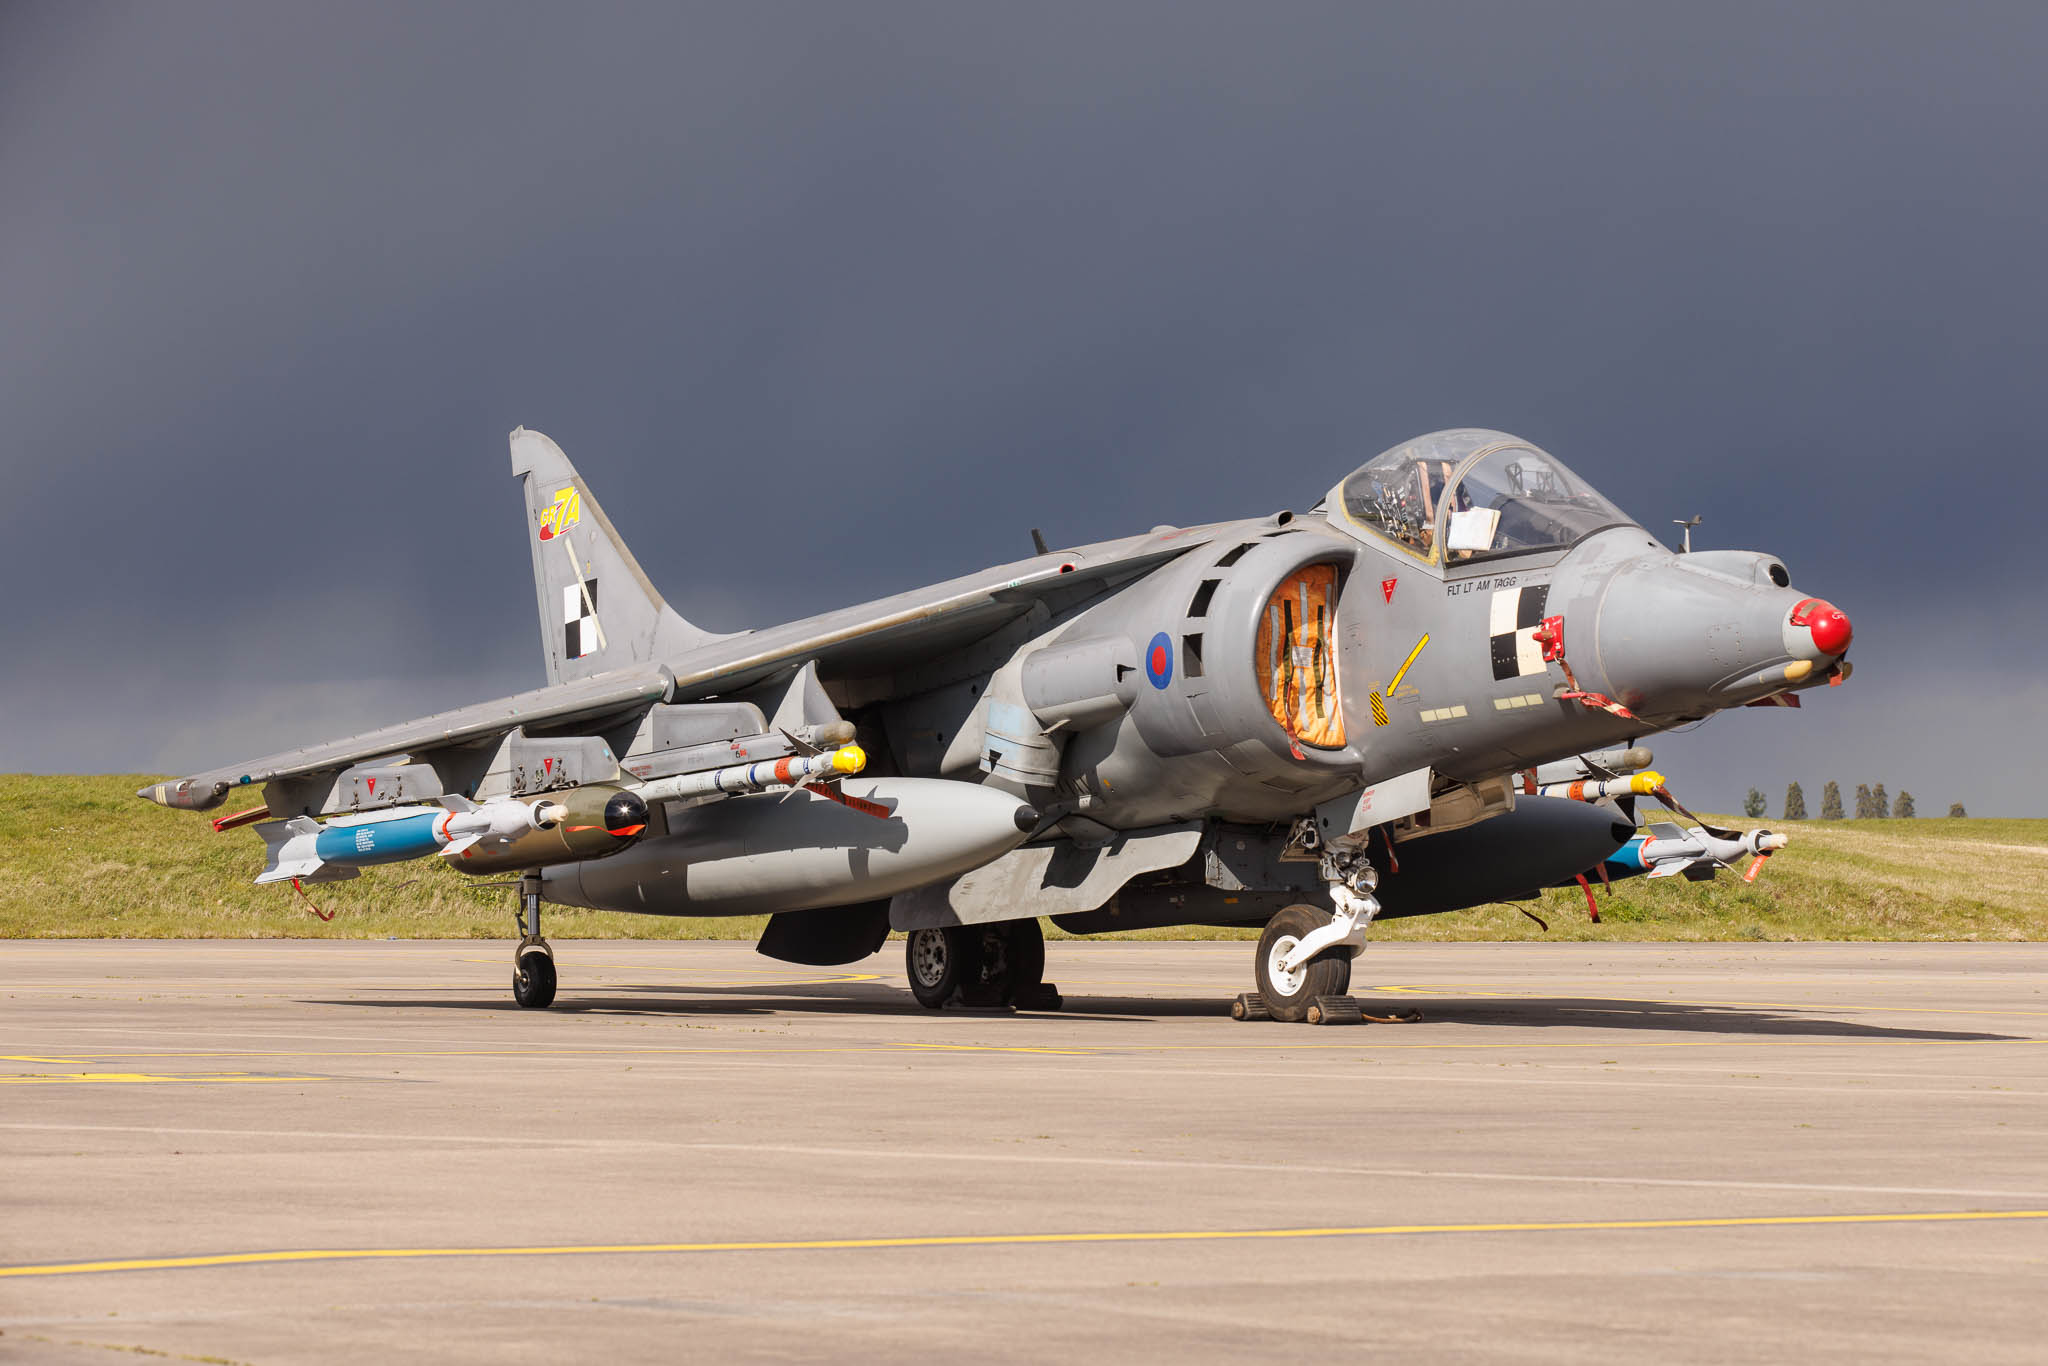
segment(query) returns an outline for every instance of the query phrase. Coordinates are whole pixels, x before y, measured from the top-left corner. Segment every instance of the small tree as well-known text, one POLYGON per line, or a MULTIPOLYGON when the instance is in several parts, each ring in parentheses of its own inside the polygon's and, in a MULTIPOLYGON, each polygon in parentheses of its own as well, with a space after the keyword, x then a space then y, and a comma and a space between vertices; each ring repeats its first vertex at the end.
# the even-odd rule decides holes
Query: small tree
POLYGON ((1872 818, 1886 818, 1890 813, 1891 809, 1890 800, 1884 785, 1880 783, 1873 788, 1872 795, 1872 818))
POLYGON ((1784 819, 1789 820, 1807 820, 1807 812, 1802 789, 1800 783, 1794 782, 1788 786, 1784 804, 1784 819))
POLYGON ((1839 785, 1835 780, 1829 780, 1824 787, 1820 817, 1824 820, 1839 820, 1844 818, 1844 813, 1839 785))
POLYGON ((1759 790, 1753 787, 1748 790, 1743 807, 1745 815, 1752 818, 1763 817, 1767 812, 1767 800, 1759 790))
POLYGON ((1855 795, 1854 819, 1869 819, 1872 815, 1872 796, 1868 784, 1858 784, 1855 795))
POLYGON ((1963 818, 1968 816, 1963 803, 1952 803, 1947 815, 1952 818, 1963 818))
POLYGON ((1913 796, 1909 791, 1902 789, 1895 800, 1892 812, 1893 817, 1899 819, 1910 819, 1916 816, 1915 804, 1913 796))

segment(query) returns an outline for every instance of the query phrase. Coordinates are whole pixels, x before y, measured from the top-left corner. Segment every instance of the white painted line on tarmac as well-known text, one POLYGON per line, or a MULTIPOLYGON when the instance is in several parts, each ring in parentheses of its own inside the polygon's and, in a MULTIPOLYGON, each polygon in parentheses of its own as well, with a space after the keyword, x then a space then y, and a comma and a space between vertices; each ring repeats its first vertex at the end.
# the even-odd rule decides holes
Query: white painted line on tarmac
POLYGON ((1298 1163, 999 1152, 983 1153, 917 1149, 868 1149, 810 1145, 614 1139, 595 1139, 350 1131, 77 1124, 6 1123, 0 1130, 131 1133, 165 1137, 202 1136, 347 1140, 353 1142, 414 1142, 626 1150, 653 1150, 843 1158, 888 1162, 963 1162, 1143 1170, 1172 1170, 1449 1181, 1479 1181, 1511 1183, 1932 1196, 2024 1200, 2048 1199, 2048 1191, 1656 1177, 1615 1174, 1561 1174, 1298 1163))
POLYGON ((1540 1173, 1483 1172, 1443 1169, 1363 1167, 1311 1164, 1227 1162, 1195 1159, 1157 1159, 1021 1153, 969 1153, 905 1149, 864 1149, 792 1145, 691 1142, 675 1146, 692 1150, 779 1153, 794 1156, 844 1157, 888 1161, 950 1161, 1104 1167, 1175 1169, 1299 1175, 1329 1175, 1432 1180, 1516 1182, 1524 1183, 1945 1196, 2029 1200, 2041 1198, 2045 1192, 1824 1183, 1779 1182, 1540 1173))

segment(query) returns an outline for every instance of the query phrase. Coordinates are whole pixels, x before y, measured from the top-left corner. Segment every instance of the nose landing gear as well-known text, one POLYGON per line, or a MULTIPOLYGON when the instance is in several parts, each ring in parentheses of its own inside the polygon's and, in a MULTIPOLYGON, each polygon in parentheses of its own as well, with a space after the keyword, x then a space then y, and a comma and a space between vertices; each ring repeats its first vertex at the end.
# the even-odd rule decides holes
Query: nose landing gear
POLYGON ((1260 1006, 1268 1018, 1289 1022, 1326 1023, 1353 1022, 1361 1016, 1348 995, 1352 961, 1365 942, 1367 928, 1381 908, 1374 895, 1378 875, 1363 850, 1324 847, 1320 867, 1336 909, 1335 915, 1304 903, 1284 908, 1272 918, 1260 939, 1255 960, 1256 1004, 1241 997, 1232 1014, 1239 1019, 1254 1018, 1260 1006))

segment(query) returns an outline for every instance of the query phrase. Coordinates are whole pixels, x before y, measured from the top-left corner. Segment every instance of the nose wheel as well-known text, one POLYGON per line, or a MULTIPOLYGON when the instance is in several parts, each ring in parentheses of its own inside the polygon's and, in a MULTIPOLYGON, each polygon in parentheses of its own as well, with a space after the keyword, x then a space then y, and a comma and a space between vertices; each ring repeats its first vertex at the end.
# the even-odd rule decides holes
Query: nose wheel
MULTIPOLYGON (((1340 997, 1346 1003, 1353 958, 1364 944, 1367 928, 1381 908, 1373 894, 1378 877, 1366 855, 1357 849, 1325 848, 1320 865, 1336 910, 1334 915, 1314 905, 1298 904, 1284 908, 1273 917, 1260 937, 1254 967, 1259 1003, 1269 1018, 1287 1022, 1324 1023, 1340 997)), ((1242 1001, 1233 1012, 1238 1018, 1249 1018, 1250 1004, 1242 1001)))
POLYGON ((1299 903, 1282 909, 1268 924, 1259 942, 1254 972, 1259 993, 1272 1019, 1288 1022, 1305 1021, 1318 998, 1341 996, 1347 993, 1351 974, 1351 949, 1326 949, 1296 966, 1289 966, 1301 945, 1312 933, 1332 925, 1333 917, 1318 907, 1299 903))
POLYGON ((521 907, 518 915, 522 936, 515 950, 515 970, 513 980, 513 997, 518 1006, 527 1009, 544 1009, 551 1005, 556 996, 557 974, 551 948, 541 934, 538 879, 528 874, 521 882, 521 907))

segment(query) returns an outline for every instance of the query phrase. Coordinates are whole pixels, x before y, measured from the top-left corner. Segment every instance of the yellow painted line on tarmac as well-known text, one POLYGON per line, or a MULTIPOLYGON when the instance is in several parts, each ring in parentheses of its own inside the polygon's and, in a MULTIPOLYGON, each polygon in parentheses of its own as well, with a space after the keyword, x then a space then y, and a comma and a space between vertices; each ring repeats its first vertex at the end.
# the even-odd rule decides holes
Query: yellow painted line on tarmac
POLYGON ((136 1059, 149 1061, 208 1058, 409 1059, 510 1057, 515 1058, 646 1058, 716 1056, 892 1055, 904 1050, 1058 1054, 1106 1059, 1149 1054, 1308 1052, 1463 1052, 1568 1051, 1638 1049, 1964 1047, 2048 1044, 2048 1037, 1924 1039, 1714 1037, 1694 1039, 1615 1039, 1533 1042, 1494 1039, 1459 1042, 1399 1042, 1389 1038, 1371 1039, 1384 1026, 1345 1031, 1352 1039, 1331 1041, 1279 1041, 1267 1043, 1109 1044, 1064 1049, 1021 1045, 978 1045, 902 1040, 839 1046, 784 1047, 771 1044, 685 1047, 633 1046, 610 1048, 506 1048, 390 1050, 260 1049, 152 1052, 137 1050, 88 1054, 89 1060, 136 1059))
POLYGON ((1044 1054, 1087 1057, 1105 1056, 1104 1050, 1087 1048, 1061 1048, 1041 1046, 954 1044, 938 1042, 898 1042, 883 1045, 888 1048, 949 1052, 1044 1054))
POLYGON ((8 1266, 0 1266, 0 1278, 90 1275, 103 1273, 350 1260, 392 1260, 801 1251, 878 1250, 954 1247, 1263 1241, 1418 1235, 1446 1235, 1979 1222, 2048 1219, 2046 1210, 1985 1210, 1506 1223, 1416 1224, 1240 1230, 1120 1231, 923 1236, 760 1241, 590 1244, 486 1247, 299 1249, 8 1266))
POLYGON ((1576 1050, 1742 1048, 1977 1046, 2048 1043, 2048 1038, 1878 1039, 1720 1037, 1716 1038, 1662 1040, 1616 1039, 1546 1042, 1488 1040, 1475 1042, 1287 1043, 1227 1045, 1144 1045, 1121 1048, 1126 1052, 1257 1051, 1482 1051, 1487 1052, 1576 1050))
POLYGON ((154 1074, 135 1072, 81 1072, 66 1074, 22 1074, 0 1075, 0 1084, 47 1085, 148 1084, 181 1083, 230 1084, 249 1083, 310 1082, 333 1080, 329 1077, 261 1075, 238 1073, 206 1074, 154 1074))
MULTIPOLYGON (((66 1065, 83 1065, 92 1059, 69 1057, 52 1057, 32 1055, 0 1055, 0 1061, 66 1065)), ((134 1056, 126 1054, 111 1054, 102 1056, 134 1056)))

